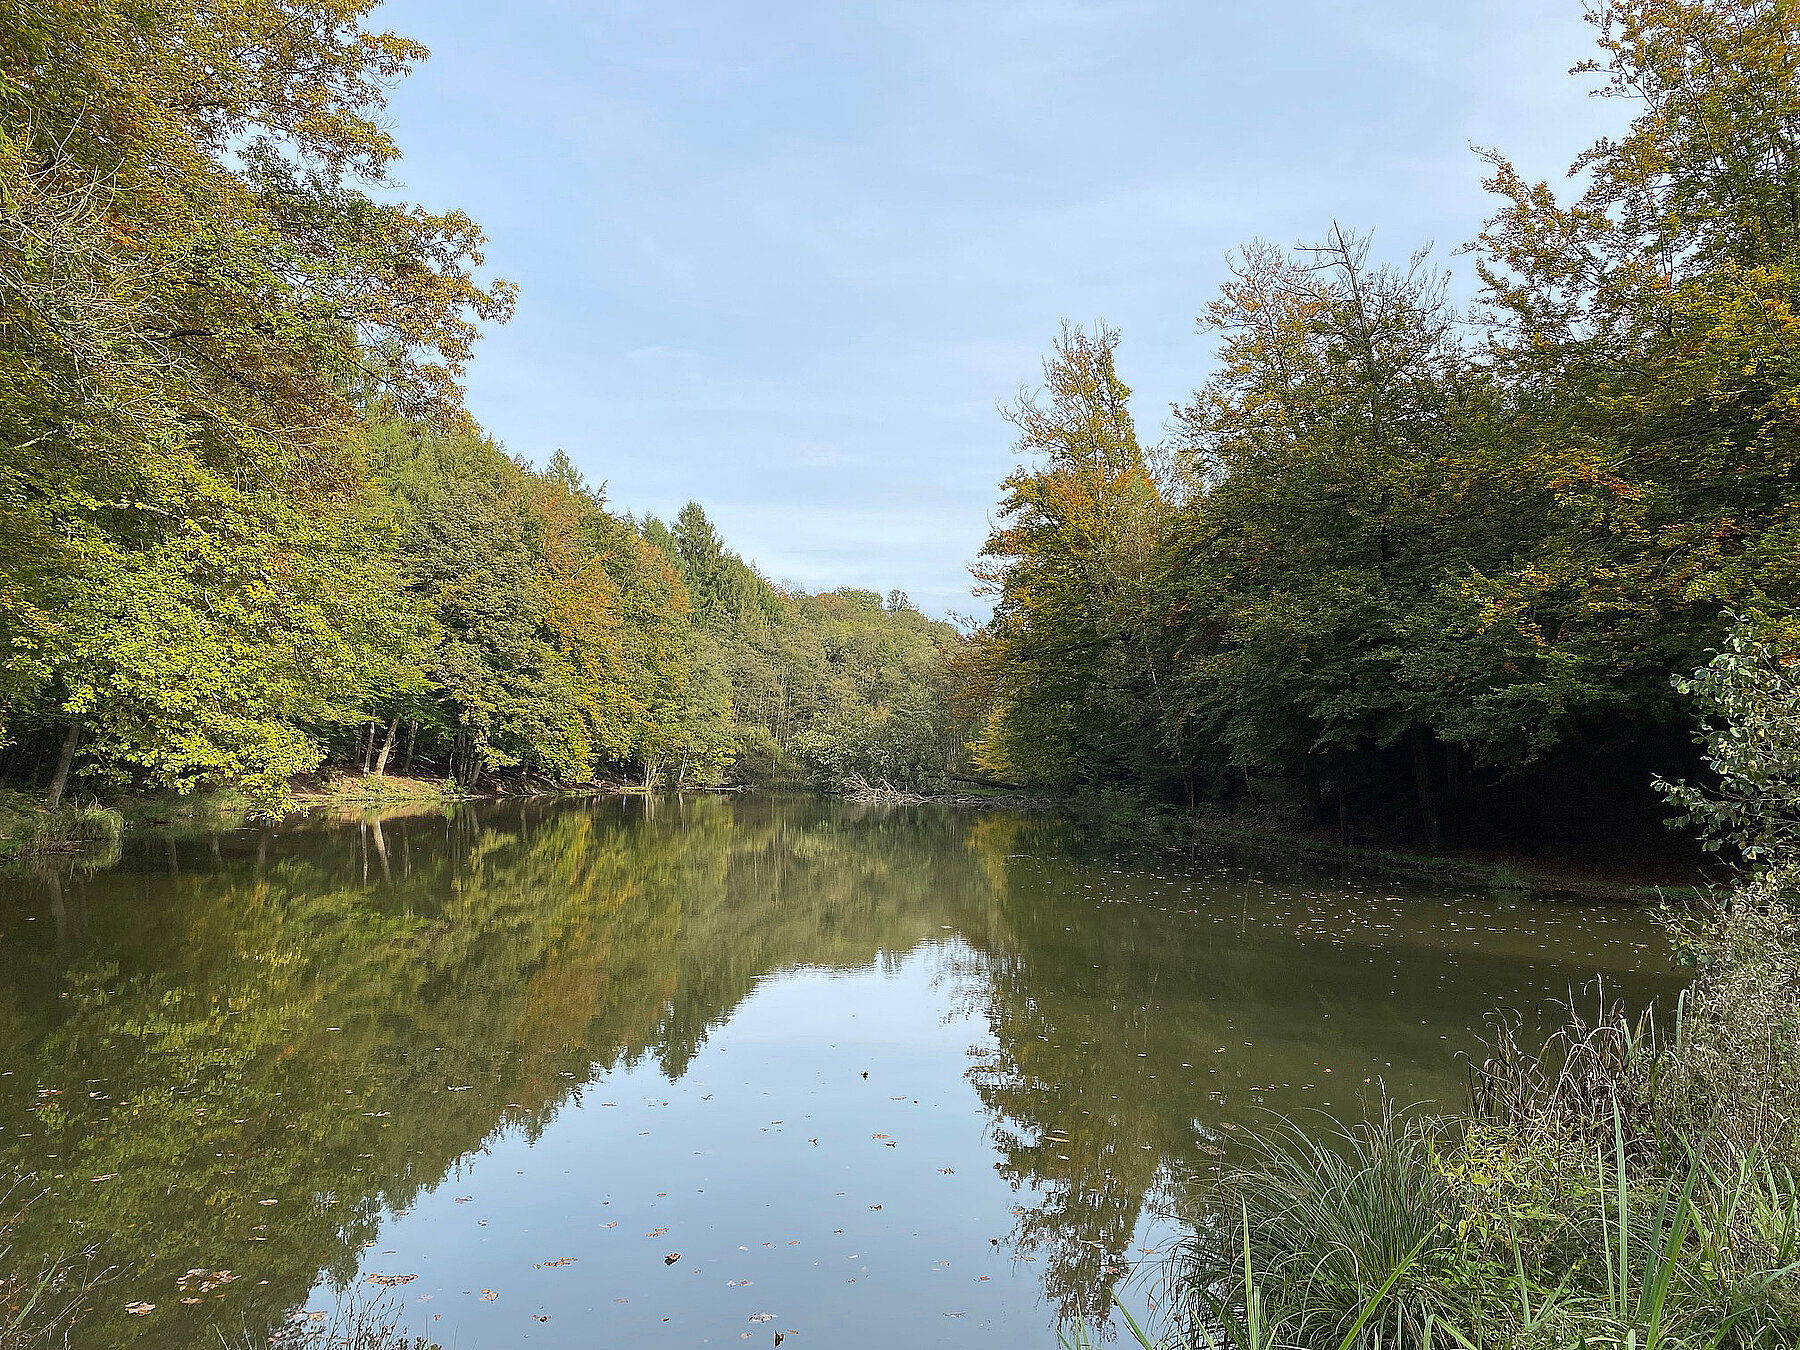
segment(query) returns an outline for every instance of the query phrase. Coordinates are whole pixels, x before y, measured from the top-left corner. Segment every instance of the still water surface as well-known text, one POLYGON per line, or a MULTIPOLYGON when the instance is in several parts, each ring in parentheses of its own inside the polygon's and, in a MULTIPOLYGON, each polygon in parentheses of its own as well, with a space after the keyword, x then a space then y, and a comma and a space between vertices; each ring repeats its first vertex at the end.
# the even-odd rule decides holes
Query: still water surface
POLYGON ((1208 852, 1108 853, 1057 821, 1008 814, 858 807, 791 797, 495 805, 380 822, 296 822, 211 836, 133 840, 117 864, 86 877, 39 873, 0 878, 0 1176, 33 1171, 51 1190, 19 1230, 15 1257, 93 1247, 109 1269, 81 1345, 181 1350, 331 1308, 346 1291, 385 1295, 411 1330, 459 1350, 767 1344, 780 1329, 793 1346, 1050 1348, 1059 1320, 1098 1313, 1114 1280, 1139 1305, 1213 1169, 1269 1110, 1357 1114, 1380 1083, 1399 1101, 1460 1100, 1466 1053, 1497 1006, 1530 1014, 1598 975, 1634 1001, 1673 986, 1652 921, 1633 909, 1526 901, 1208 852))

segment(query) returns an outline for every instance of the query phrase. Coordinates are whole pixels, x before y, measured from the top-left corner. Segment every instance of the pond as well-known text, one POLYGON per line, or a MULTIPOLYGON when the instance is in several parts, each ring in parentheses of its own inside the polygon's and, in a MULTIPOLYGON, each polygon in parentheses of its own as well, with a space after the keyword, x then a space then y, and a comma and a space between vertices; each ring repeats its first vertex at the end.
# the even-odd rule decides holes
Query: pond
POLYGON ((131 839, 118 862, 89 876, 42 871, 0 878, 0 1179, 22 1169, 47 1190, 16 1229, 14 1263, 94 1248, 91 1270, 108 1272, 77 1341, 95 1348, 265 1344, 269 1328, 354 1298, 381 1297, 410 1331, 461 1350, 612 1345, 789 1345, 1054 1347, 1060 1321, 1151 1298, 1157 1268, 1236 1140, 1274 1111, 1359 1114, 1382 1085, 1399 1102, 1460 1102, 1468 1053, 1496 1007, 1531 1016, 1598 976, 1631 1001, 1674 987, 1664 939, 1643 911, 1437 887, 1204 850, 1111 851, 1052 818, 763 796, 481 804, 453 812, 131 839))

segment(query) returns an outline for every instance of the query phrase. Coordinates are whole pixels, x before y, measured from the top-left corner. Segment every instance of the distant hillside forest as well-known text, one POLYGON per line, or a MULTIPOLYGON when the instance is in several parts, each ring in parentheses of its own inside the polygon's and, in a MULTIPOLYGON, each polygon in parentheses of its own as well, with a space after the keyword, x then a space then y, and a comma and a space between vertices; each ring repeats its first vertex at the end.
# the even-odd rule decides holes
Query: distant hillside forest
POLYGON ((0 782, 60 797, 231 786, 271 804, 319 766, 442 775, 479 789, 499 783, 935 782, 965 754, 946 710, 944 656, 955 634, 891 593, 794 594, 772 585, 727 549, 694 505, 671 525, 616 515, 560 454, 539 472, 501 452, 463 409, 459 381, 480 324, 509 317, 513 288, 483 277, 482 234, 469 218, 392 202, 386 172, 398 153, 381 122, 384 89, 426 53, 408 39, 362 29, 373 0, 251 0, 228 6, 37 0, 0 16, 0 782))
POLYGON ((1629 129, 1580 156, 1571 199, 1526 179, 1500 154, 1485 155, 1495 212, 1470 252, 1481 284, 1479 305, 1462 311, 1422 257, 1383 266, 1366 240, 1334 228, 1316 248, 1248 247, 1200 323, 1218 342, 1213 376, 1175 416, 1173 440, 1154 451, 1141 447, 1114 362, 1115 333, 1066 331, 1047 367, 1048 391, 1014 412, 1028 466, 1012 476, 979 569, 996 600, 993 620, 956 659, 967 701, 983 720, 978 761, 1005 779, 1126 789, 1174 801, 1249 800, 1358 835, 1431 844, 1566 834, 1576 825, 1620 843, 1647 840, 1666 811, 1650 793, 1652 774, 1689 768, 1692 727, 1670 679, 1701 666, 1732 620, 1791 616, 1800 588, 1800 25, 1780 0, 1615 0, 1591 10, 1601 53, 1577 70, 1630 110, 1629 129))

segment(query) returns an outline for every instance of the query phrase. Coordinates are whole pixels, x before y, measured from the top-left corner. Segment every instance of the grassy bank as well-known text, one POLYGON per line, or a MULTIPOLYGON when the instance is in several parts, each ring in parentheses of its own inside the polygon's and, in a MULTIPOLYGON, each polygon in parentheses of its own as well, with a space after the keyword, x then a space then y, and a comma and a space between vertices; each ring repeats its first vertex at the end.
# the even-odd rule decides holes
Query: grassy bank
POLYGON ((413 804, 439 805, 469 800, 490 794, 477 794, 452 780, 380 774, 341 774, 296 785, 292 795, 293 805, 303 810, 363 806, 378 807, 413 804))
POLYGON ((126 824, 120 811, 95 804, 66 804, 53 810, 25 794, 0 791, 0 859, 87 853, 116 846, 126 824))
POLYGON ((1280 1122, 1255 1141, 1248 1161, 1222 1178, 1204 1201, 1210 1220, 1200 1225, 1170 1269, 1171 1301, 1162 1324, 1137 1336, 1142 1344, 1174 1348, 1465 1347, 1559 1350, 1563 1347, 1776 1347, 1800 1343, 1800 950, 1800 872, 1741 887, 1707 920, 1682 920, 1678 933, 1699 971, 1679 1017, 1664 1027, 1611 1012, 1570 1023, 1530 1053, 1504 1034, 1474 1075, 1467 1112, 1451 1117, 1389 1111, 1366 1123, 1321 1129, 1280 1122))
POLYGON ((1662 1023, 1606 1010, 1589 1020, 1575 1014, 1542 1045, 1527 1049, 1504 1031, 1472 1076, 1468 1107, 1454 1116, 1411 1113, 1391 1106, 1369 1121, 1346 1126, 1278 1120, 1251 1142, 1246 1159, 1209 1186, 1195 1205, 1205 1216, 1167 1268, 1154 1322, 1127 1320, 1128 1343, 1165 1350, 1692 1350, 1756 1350, 1800 1344, 1800 869, 1747 882, 1709 913, 1672 920, 1676 940, 1697 968, 1685 1002, 1662 1023))
POLYGON ((0 860, 58 856, 88 857, 115 848, 126 831, 210 832, 233 829, 274 810, 358 812, 413 807, 436 808, 472 798, 465 789, 446 781, 371 775, 333 778, 297 784, 287 801, 278 804, 260 803, 237 791, 224 790, 126 800, 114 805, 68 804, 53 810, 30 794, 0 790, 0 860))

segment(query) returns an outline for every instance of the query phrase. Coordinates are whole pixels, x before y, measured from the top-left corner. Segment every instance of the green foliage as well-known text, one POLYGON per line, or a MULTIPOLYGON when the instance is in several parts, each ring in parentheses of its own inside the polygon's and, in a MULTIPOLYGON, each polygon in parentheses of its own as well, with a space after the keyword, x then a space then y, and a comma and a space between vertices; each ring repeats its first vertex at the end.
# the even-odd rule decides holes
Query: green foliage
POLYGON ((1569 1051, 1608 1031, 1603 1026, 1560 1031, 1538 1059, 1516 1063, 1521 1092, 1477 1097, 1478 1112, 1465 1120, 1385 1116, 1370 1124, 1315 1135, 1290 1124, 1258 1141, 1247 1167, 1226 1177, 1207 1205, 1212 1219, 1171 1270, 1178 1297, 1174 1345, 1213 1345, 1209 1327, 1221 1327, 1239 1345, 1474 1347, 1759 1347, 1790 1344, 1800 1331, 1800 1199, 1791 1133, 1775 1152, 1741 1147, 1742 1109, 1727 1120, 1705 1116, 1681 1085, 1688 1065, 1724 1058, 1753 1073, 1758 1053, 1716 1027, 1626 1058, 1603 1057, 1614 1078, 1575 1084, 1569 1051), (1630 1120, 1624 1104, 1649 1092, 1646 1118, 1630 1120))
POLYGON ((1485 288, 1480 311, 1461 313, 1421 257, 1384 267, 1346 230, 1295 254, 1253 245, 1201 322, 1219 339, 1216 373, 1177 417, 1175 440, 1158 455, 1139 448, 1113 362, 1114 334, 1064 334, 1046 370, 1049 398, 1015 413, 1028 465, 1006 481, 998 524, 974 572, 997 594, 994 616, 958 661, 964 695, 987 726, 977 756, 993 770, 1037 782, 1123 787, 1166 797, 1246 794, 1253 779, 1283 781, 1300 815, 1354 798, 1384 820, 1410 794, 1425 842, 1520 790, 1610 768, 1634 792, 1654 767, 1680 768, 1680 707, 1667 682, 1723 639, 1733 608, 1783 612, 1800 603, 1800 469, 1792 420, 1800 399, 1800 225, 1791 208, 1800 173, 1800 30, 1778 0, 1615 0, 1596 8, 1602 92, 1637 101, 1629 131, 1583 154, 1584 195, 1568 205, 1490 156, 1499 210, 1473 249, 1485 288))
POLYGON ((511 288, 476 283, 481 233, 460 213, 437 215, 369 195, 397 151, 378 122, 385 84, 425 53, 414 42, 361 29, 368 0, 245 3, 225 10, 54 0, 10 15, 0 32, 7 78, 0 86, 0 553, 0 715, 5 728, 75 721, 97 780, 139 779, 167 786, 233 780, 269 796, 320 756, 304 725, 341 714, 341 696, 389 618, 358 490, 357 431, 370 374, 417 417, 458 419, 456 379, 480 320, 506 317, 511 288))
POLYGON ((1117 334, 1065 329, 1045 370, 1047 402, 1025 401, 1008 415, 1018 429, 1021 455, 1041 458, 1041 467, 1022 468, 1006 481, 1000 524, 988 538, 974 572, 995 600, 994 618, 956 655, 965 700, 984 720, 975 752, 978 765, 1004 779, 1070 784, 1188 775, 1165 692, 1170 676, 1149 624, 1164 607, 1154 553, 1169 505, 1139 446, 1127 405, 1130 393, 1113 366, 1117 334))
POLYGON ((1716 786, 1706 787, 1658 781, 1664 796, 1683 813, 1670 823, 1696 827, 1708 849, 1730 847, 1754 868, 1800 852, 1800 625, 1744 622, 1734 627, 1713 659, 1691 677, 1676 677, 1673 687, 1697 703, 1703 723, 1697 738, 1716 786))

